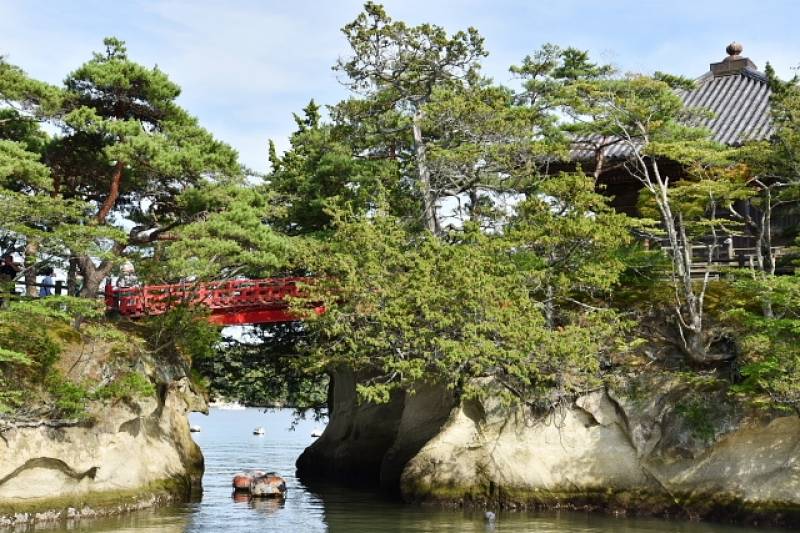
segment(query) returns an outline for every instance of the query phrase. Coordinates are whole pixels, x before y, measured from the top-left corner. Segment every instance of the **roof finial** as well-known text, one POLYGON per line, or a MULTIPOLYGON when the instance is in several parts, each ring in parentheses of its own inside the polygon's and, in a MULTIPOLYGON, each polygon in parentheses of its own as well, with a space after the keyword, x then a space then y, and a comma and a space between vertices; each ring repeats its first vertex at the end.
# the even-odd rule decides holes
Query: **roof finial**
POLYGON ((729 44, 726 48, 726 51, 729 56, 734 57, 738 56, 742 53, 743 49, 743 45, 735 41, 729 44))
POLYGON ((742 73, 745 70, 756 72, 758 67, 748 58, 741 56, 743 49, 743 45, 735 41, 729 44, 726 48, 727 55, 722 61, 710 64, 710 69, 715 77, 738 74, 742 73))

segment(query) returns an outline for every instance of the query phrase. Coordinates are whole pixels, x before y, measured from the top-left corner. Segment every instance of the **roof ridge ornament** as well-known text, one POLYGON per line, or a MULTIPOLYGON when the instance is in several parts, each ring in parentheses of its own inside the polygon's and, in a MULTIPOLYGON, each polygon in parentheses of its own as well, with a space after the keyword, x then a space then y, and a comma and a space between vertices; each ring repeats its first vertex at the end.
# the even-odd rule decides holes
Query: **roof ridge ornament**
POLYGON ((757 67, 749 58, 740 56, 744 48, 740 42, 732 41, 726 48, 727 56, 721 62, 711 63, 710 69, 714 77, 740 74, 747 70, 757 72, 757 67))
POLYGON ((741 54, 743 50, 742 44, 735 41, 729 44, 726 48, 726 51, 729 57, 725 59, 738 58, 741 54))

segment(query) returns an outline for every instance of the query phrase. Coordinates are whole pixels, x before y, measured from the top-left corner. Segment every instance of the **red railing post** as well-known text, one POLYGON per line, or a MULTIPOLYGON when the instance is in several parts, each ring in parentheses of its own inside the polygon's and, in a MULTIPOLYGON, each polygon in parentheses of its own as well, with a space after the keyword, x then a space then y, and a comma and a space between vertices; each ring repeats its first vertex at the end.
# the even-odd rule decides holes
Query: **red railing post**
POLYGON ((114 290, 110 279, 106 281, 104 289, 104 293, 106 308, 109 310, 118 310, 118 306, 115 301, 114 294, 114 290))

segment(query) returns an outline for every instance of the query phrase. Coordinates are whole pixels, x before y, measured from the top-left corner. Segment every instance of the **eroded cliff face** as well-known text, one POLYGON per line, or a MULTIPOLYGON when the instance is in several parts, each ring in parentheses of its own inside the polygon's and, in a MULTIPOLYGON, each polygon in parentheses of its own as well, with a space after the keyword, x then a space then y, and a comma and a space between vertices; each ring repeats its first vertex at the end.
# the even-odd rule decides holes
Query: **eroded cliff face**
POLYGON ((784 524, 800 524, 800 419, 795 416, 759 416, 741 411, 714 421, 713 431, 700 436, 677 407, 684 391, 677 384, 655 380, 648 384, 648 393, 635 399, 621 397, 607 390, 595 391, 547 415, 534 415, 524 408, 503 406, 491 398, 448 405, 447 395, 431 386, 423 394, 393 399, 394 408, 384 406, 380 420, 369 420, 377 407, 347 403, 347 409, 334 410, 329 429, 306 453, 297 466, 309 471, 324 461, 342 465, 364 458, 374 477, 390 488, 393 482, 406 501, 511 508, 554 507, 608 510, 616 513, 649 514, 784 524), (362 436, 342 429, 357 426, 379 432, 388 426, 392 431, 382 436, 392 444, 363 449, 362 436))
POLYGON ((306 481, 321 480, 333 480, 349 484, 379 485, 390 491, 398 490, 400 476, 405 465, 428 441, 436 435, 449 416, 453 406, 452 396, 440 387, 421 385, 415 395, 395 394, 387 404, 359 403, 356 393, 356 377, 349 369, 336 369, 331 378, 330 420, 322 436, 303 452, 297 461, 298 475, 306 481))
MULTIPOLYGON (((199 493, 203 469, 203 456, 189 434, 187 412, 206 409, 205 400, 194 392, 188 379, 176 368, 143 359, 137 362, 139 369, 155 384, 156 394, 143 397, 125 397, 88 403, 86 415, 78 420, 61 420, 49 418, 0 418, 0 526, 40 521, 97 516, 144 508, 170 500, 187 498, 199 493)), ((113 357, 107 350, 97 350, 93 353, 83 350, 80 362, 71 361, 67 352, 61 362, 82 370, 82 375, 109 374, 113 357)))

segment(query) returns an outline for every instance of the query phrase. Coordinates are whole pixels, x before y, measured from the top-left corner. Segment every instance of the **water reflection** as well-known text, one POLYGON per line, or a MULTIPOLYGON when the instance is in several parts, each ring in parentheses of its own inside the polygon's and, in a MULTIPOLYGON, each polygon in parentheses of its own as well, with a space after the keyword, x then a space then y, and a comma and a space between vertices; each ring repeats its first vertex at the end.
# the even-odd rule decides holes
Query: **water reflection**
POLYGON ((272 514, 279 511, 285 507, 285 498, 250 498, 249 504, 252 509, 265 514, 272 514))
POLYGON ((249 503, 251 498, 250 498, 249 494, 241 492, 234 491, 232 494, 232 498, 235 504, 236 503, 249 503))
POLYGON ((8 530, 0 529, 3 533, 7 531, 16 533, 43 532, 53 532, 60 531, 96 533, 112 531, 116 533, 145 533, 149 532, 180 533, 186 531, 189 521, 188 515, 180 509, 170 508, 155 510, 145 510, 109 518, 101 518, 42 523, 35 526, 21 526, 8 530))
POLYGON ((247 493, 239 491, 233 491, 231 494, 231 498, 234 504, 245 505, 249 508, 265 514, 272 514, 284 508, 286 502, 285 498, 253 498, 247 493))

